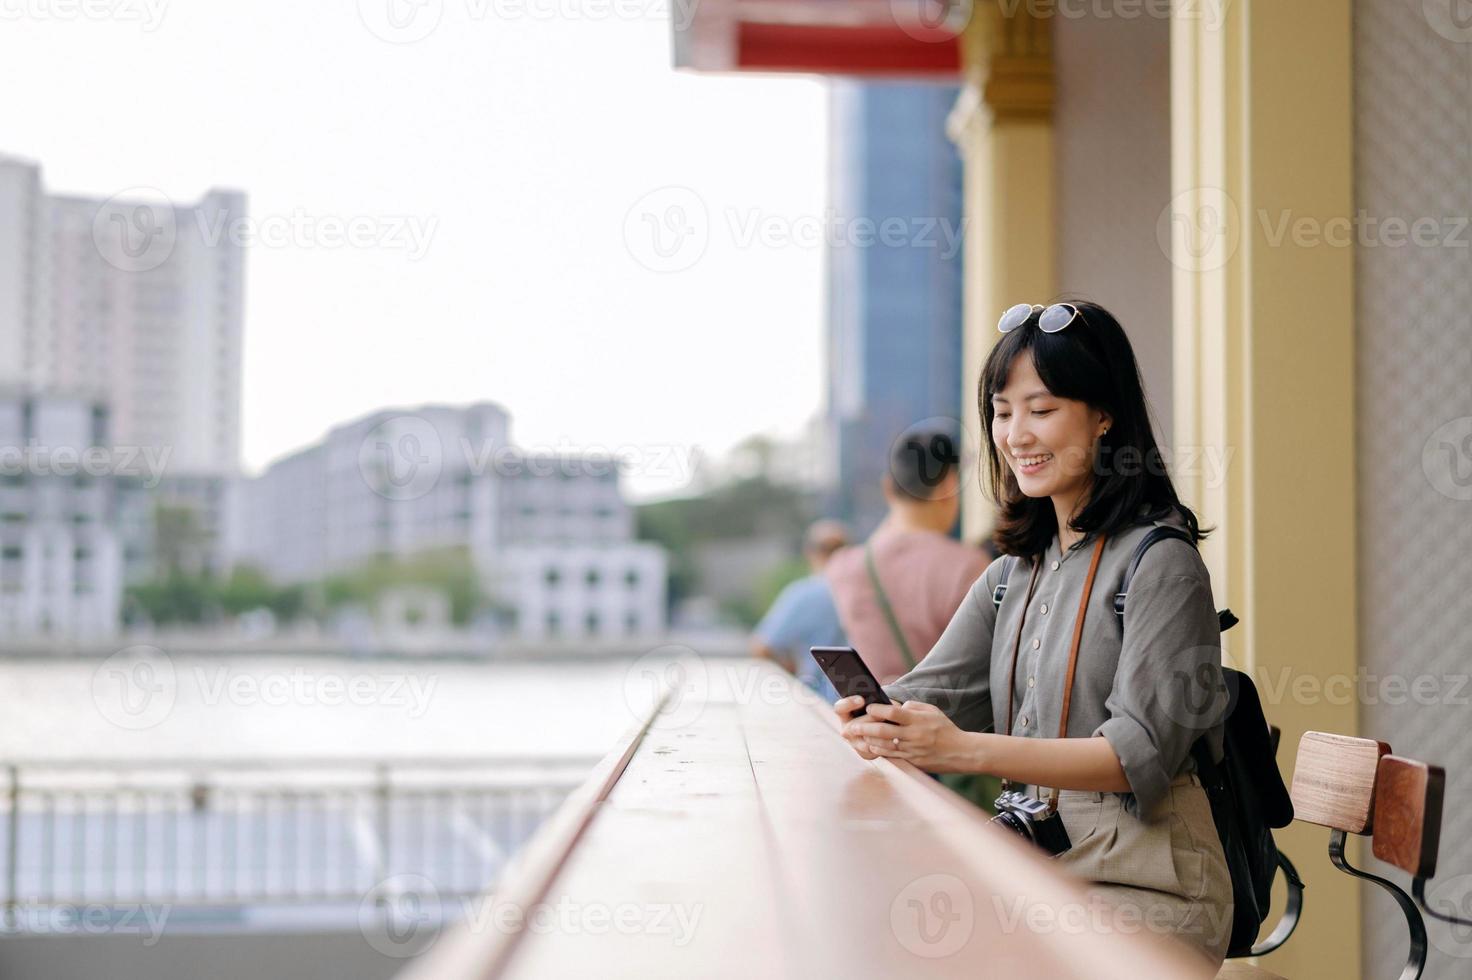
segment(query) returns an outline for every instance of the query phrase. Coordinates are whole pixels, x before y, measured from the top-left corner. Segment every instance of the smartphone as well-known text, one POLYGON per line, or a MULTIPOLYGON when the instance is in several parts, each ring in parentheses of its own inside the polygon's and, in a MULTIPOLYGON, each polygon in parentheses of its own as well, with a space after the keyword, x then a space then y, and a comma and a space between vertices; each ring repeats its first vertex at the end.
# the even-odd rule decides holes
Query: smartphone
POLYGON ((865 715, 867 706, 874 703, 885 704, 893 703, 883 690, 878 681, 853 647, 810 647, 811 655, 833 685, 841 697, 860 695, 864 697, 864 705, 854 712, 854 717, 865 715))

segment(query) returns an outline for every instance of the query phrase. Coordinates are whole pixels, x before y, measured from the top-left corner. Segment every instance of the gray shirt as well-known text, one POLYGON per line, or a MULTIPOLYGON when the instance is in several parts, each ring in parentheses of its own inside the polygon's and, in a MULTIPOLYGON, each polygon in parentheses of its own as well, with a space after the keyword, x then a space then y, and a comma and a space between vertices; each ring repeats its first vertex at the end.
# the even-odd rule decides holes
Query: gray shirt
MULTIPOLYGON (((1132 578, 1122 623, 1114 611, 1114 599, 1135 546, 1154 524, 1142 524, 1110 536, 1105 543, 1084 622, 1066 736, 1104 736, 1118 755, 1132 792, 1123 795, 1126 808, 1141 820, 1150 818, 1176 775, 1193 770, 1191 745, 1205 733, 1215 757, 1220 758, 1225 697, 1219 626, 1208 572, 1196 549, 1186 542, 1168 538, 1151 546, 1132 578)), ((1007 685, 1019 623, 1027 606, 1015 676, 1012 736, 1048 738, 1058 737, 1068 656, 1076 617, 1097 536, 1093 534, 1062 554, 1056 537, 1043 557, 1031 603, 1026 602, 1032 567, 1025 559, 1015 563, 1000 610, 992 602, 1003 559, 994 561, 971 588, 938 642, 915 668, 884 689, 893 699, 932 702, 965 731, 1007 731, 1007 685)), ((1177 513, 1155 523, 1185 527, 1177 513)))

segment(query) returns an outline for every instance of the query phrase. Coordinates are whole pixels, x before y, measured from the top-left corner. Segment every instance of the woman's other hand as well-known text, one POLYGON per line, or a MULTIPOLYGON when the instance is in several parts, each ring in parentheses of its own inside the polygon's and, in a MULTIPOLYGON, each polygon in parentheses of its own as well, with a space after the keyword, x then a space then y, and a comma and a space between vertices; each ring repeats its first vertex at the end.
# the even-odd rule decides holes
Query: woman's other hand
POLYGON ((850 735, 847 731, 854 717, 854 713, 864 705, 864 698, 858 694, 841 699, 834 703, 833 708, 838 717, 845 738, 859 755, 866 760, 871 760, 879 757, 870 750, 866 739, 861 735, 850 735))
MULTIPOLYGON (((903 759, 923 770, 931 772, 977 772, 974 749, 975 734, 959 729, 941 709, 926 702, 912 700, 901 704, 873 704, 868 707, 866 716, 854 719, 850 708, 842 733, 864 758, 882 757, 903 759)), ((860 698, 852 698, 838 704, 852 701, 862 704, 860 698)))

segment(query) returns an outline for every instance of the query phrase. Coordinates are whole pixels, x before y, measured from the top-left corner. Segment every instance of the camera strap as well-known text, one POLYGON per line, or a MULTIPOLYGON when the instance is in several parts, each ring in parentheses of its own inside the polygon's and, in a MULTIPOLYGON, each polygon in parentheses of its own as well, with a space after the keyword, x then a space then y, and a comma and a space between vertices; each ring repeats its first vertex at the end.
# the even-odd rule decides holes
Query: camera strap
MULTIPOLYGON (((1088 605, 1107 535, 1100 533, 1094 549, 1075 620, 1067 668, 1058 737, 1066 737, 1069 714, 1083 627, 1088 605)), ((1022 635, 1025 624, 1027 611, 1034 593, 1041 567, 1041 558, 1034 561, 1027 594, 1016 633, 1009 675, 1006 735, 1012 734, 1016 673, 1022 635)), ((1049 802, 1049 812, 1056 812, 1060 790, 1054 787, 1049 802)), ((1002 784, 1003 791, 1011 788, 1011 781, 1003 779, 1002 784)))

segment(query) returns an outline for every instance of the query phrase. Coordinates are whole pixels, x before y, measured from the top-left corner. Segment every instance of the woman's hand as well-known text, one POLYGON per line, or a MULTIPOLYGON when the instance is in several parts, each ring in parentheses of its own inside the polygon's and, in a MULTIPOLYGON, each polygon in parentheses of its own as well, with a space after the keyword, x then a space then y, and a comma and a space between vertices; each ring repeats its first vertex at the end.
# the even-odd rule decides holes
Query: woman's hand
POLYGON ((864 758, 881 757, 903 759, 928 772, 978 772, 975 735, 960 729, 937 707, 926 702, 912 700, 903 704, 873 704, 868 707, 866 717, 852 720, 852 710, 862 704, 862 699, 855 697, 836 703, 835 710, 847 702, 854 702, 844 721, 843 735, 864 758))
POLYGON ((834 710, 838 717, 845 738, 862 758, 869 760, 876 759, 877 755, 869 750, 866 739, 861 735, 856 734, 852 735, 848 734, 847 729, 853 718, 854 712, 864 705, 864 698, 859 695, 853 695, 839 700, 833 704, 834 710))

